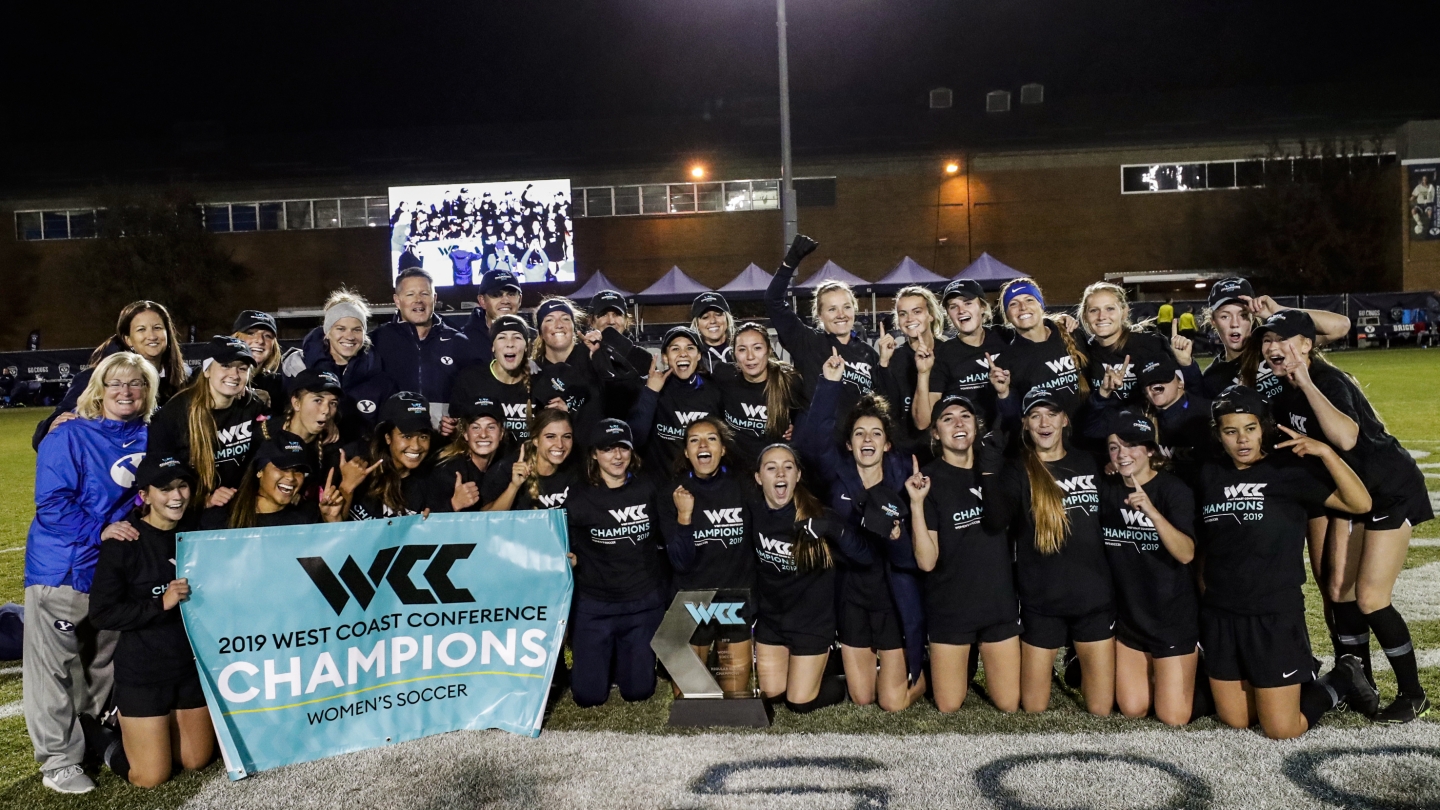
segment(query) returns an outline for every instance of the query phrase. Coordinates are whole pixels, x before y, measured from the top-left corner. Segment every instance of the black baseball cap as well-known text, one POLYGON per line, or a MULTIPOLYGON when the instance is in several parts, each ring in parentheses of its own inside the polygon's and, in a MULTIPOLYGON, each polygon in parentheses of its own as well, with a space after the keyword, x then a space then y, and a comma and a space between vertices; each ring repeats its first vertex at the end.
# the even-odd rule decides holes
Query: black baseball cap
POLYGON ((307 391, 313 393, 322 393, 327 392, 340 396, 342 392, 341 382, 337 375, 332 372, 324 371, 311 367, 303 370, 295 376, 285 378, 285 389, 287 393, 292 395, 301 391, 307 391))
POLYGON ((278 329, 274 317, 268 313, 255 310, 247 310, 240 313, 235 322, 232 331, 234 333, 244 333, 256 328, 266 328, 274 335, 278 335, 278 329))
POLYGON ((296 470, 307 473, 312 472, 309 455, 304 444, 297 436, 285 431, 280 431, 277 435, 261 443, 256 451, 253 462, 254 470, 261 470, 270 463, 282 470, 296 470))
POLYGON ((147 454, 136 471, 134 482, 138 488, 143 489, 153 486, 164 489, 177 480, 193 484, 197 479, 197 475, 184 460, 171 456, 164 456, 157 454, 147 454))
POLYGON ((1211 408, 1212 422, 1218 422, 1221 416, 1232 414, 1250 414, 1265 420, 1270 418, 1270 407, 1268 401, 1255 389, 1237 384, 1228 387, 1222 391, 1212 403, 1211 408))
POLYGON ((503 269, 491 269, 482 275, 478 290, 481 295, 492 294, 505 289, 512 289, 518 293, 522 292, 519 281, 510 271, 503 269))
POLYGON ((910 515, 908 504, 895 490, 883 484, 878 484, 866 490, 866 501, 861 525, 869 531, 883 536, 888 539, 893 528, 894 521, 903 520, 910 515))
POLYGON ((600 421, 593 430, 588 444, 592 447, 598 449, 606 449, 618 446, 623 446, 633 449, 634 445, 632 432, 630 426, 624 421, 613 418, 607 418, 600 421))
POLYGON ((252 365, 256 365, 256 361, 247 344, 236 338, 229 336, 214 335, 206 348, 207 358, 222 364, 228 364, 237 360, 242 360, 252 365))
POLYGON ((407 434, 432 431, 432 426, 428 401, 418 393, 403 391, 390 396, 378 409, 377 424, 389 424, 407 434))
POLYGON ((701 339, 696 331, 688 326, 681 325, 674 327, 667 331, 662 340, 660 350, 662 355, 668 347, 670 343, 676 339, 683 337, 692 341, 697 348, 703 346, 701 339))
POLYGON ((691 320, 696 319, 709 310, 715 310, 727 313, 731 312, 730 306, 724 296, 717 292, 710 291, 699 294, 692 303, 691 312, 691 320))
POLYGON ((496 318, 490 327, 490 337, 492 341, 501 333, 511 331, 520 333, 527 343, 533 338, 529 325, 519 315, 507 314, 496 318))
POLYGON ((934 425, 948 408, 955 405, 963 407, 978 419, 981 413, 976 407, 971 399, 961 394, 951 393, 941 397, 932 408, 931 415, 931 425, 934 425))
POLYGON ((973 279, 963 278, 953 280, 947 284, 942 293, 941 300, 942 305, 951 298, 957 296, 972 299, 984 299, 984 291, 980 284, 973 279))
POLYGON ((608 310, 617 312, 623 316, 627 313, 627 306, 624 297, 619 293, 613 290, 602 290, 591 297, 588 308, 591 315, 597 316, 608 310))
POLYGON ((558 398, 565 400, 577 393, 583 385, 584 381, 579 370, 567 363, 552 363, 531 376, 531 400, 542 407, 553 399, 558 398))
POLYGON ((1210 289, 1208 299, 1208 307, 1212 312, 1228 304, 1247 304, 1242 298, 1255 298, 1253 287, 1247 279, 1238 277, 1230 277, 1215 282, 1210 289))
POLYGON ((1027 414, 1035 407, 1039 405, 1048 405, 1058 410, 1063 410, 1063 406, 1056 395, 1048 389, 1036 387, 1029 390, 1022 399, 1022 414, 1027 414))
POLYGON ((1112 412, 1109 432, 1130 445, 1147 444, 1158 447, 1156 430, 1152 422, 1140 412, 1127 408, 1123 408, 1112 412))
POLYGON ((504 425, 504 415, 502 405, 492 398, 481 394, 472 401, 461 402, 451 408, 451 415, 461 419, 473 419, 485 416, 489 416, 504 425))
POLYGON ((1180 374, 1180 367, 1176 361, 1167 356, 1160 359, 1147 362, 1139 371, 1136 378, 1137 385, 1144 389, 1152 385, 1171 382, 1180 374))
POLYGON ((1317 333, 1312 318, 1305 311, 1298 309, 1284 309, 1277 312, 1256 329, 1256 335, 1271 332, 1282 338, 1288 338, 1296 336, 1304 336, 1314 341, 1317 333))

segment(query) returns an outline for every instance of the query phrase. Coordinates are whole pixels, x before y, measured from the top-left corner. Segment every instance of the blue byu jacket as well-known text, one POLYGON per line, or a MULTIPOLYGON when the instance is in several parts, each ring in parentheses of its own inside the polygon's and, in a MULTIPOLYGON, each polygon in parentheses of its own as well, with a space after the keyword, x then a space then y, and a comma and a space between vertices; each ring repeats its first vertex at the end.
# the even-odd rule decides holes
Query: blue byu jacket
POLYGON ((410 391, 419 393, 432 403, 448 403, 453 380, 461 369, 475 361, 467 336, 448 324, 437 315, 432 316, 432 327, 423 341, 419 338, 414 326, 404 321, 397 314, 392 321, 380 325, 370 332, 370 337, 384 375, 392 381, 398 391, 410 391))
POLYGON ((24 585, 70 586, 88 594, 99 555, 101 530, 110 523, 123 519, 133 506, 134 476, 147 448, 147 425, 140 419, 123 422, 114 420, 77 418, 57 426, 41 443, 38 454, 35 487, 36 512, 27 537, 24 585))

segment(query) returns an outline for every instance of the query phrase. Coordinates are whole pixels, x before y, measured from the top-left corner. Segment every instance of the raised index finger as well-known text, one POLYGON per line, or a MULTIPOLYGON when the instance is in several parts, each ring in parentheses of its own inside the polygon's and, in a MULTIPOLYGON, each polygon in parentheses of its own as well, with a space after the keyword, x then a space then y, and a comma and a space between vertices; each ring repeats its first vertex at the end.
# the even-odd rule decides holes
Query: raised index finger
POLYGON ((918 464, 918 459, 916 455, 912 455, 912 459, 913 469, 915 475, 920 475, 920 468, 918 464))

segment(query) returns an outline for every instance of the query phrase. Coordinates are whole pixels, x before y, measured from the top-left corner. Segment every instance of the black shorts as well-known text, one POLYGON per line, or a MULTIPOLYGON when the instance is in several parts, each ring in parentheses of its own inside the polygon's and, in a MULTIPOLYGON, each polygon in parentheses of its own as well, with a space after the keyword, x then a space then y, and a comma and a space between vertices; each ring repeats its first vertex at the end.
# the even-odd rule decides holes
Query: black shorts
POLYGON ((977 628, 969 627, 957 622, 947 622, 941 617, 929 617, 927 621, 927 634, 929 643, 963 646, 1004 641, 1020 635, 1022 631, 1021 620, 1017 617, 1014 621, 1001 622, 977 628))
POLYGON ((1402 528, 1407 520, 1412 528, 1435 517, 1423 475, 1417 466, 1412 462, 1404 470, 1400 470, 1388 478, 1369 486, 1372 502, 1372 510, 1364 516, 1353 518, 1357 522, 1362 521, 1368 531, 1388 531, 1402 528))
POLYGON ((1214 609, 1202 609, 1200 619, 1200 641, 1209 678, 1225 681, 1247 681, 1255 688, 1271 688, 1305 683, 1313 679, 1315 663, 1303 612, 1242 616, 1214 609))
POLYGON ((1186 655, 1196 652, 1198 630, 1193 628, 1188 632, 1177 631, 1159 636, 1142 632, 1129 626, 1123 619, 1118 619, 1115 634, 1118 642, 1131 649, 1147 654, 1156 659, 1186 655))
POLYGON ((841 606, 839 618, 839 640, 844 646, 882 650, 904 649, 904 640, 898 616, 894 610, 872 610, 844 601, 841 606))
POLYGON ((1023 627, 1021 638, 1024 643, 1043 649, 1058 649, 1068 642, 1094 642, 1112 639, 1115 634, 1116 615, 1112 605, 1090 613, 1077 616, 1053 617, 1021 609, 1023 627))
POLYGON ((117 681, 114 685, 114 699, 122 717, 136 718, 145 717, 163 717, 176 710, 204 708, 206 703, 198 672, 192 670, 191 674, 169 682, 159 684, 131 685, 117 681))
POLYGON ((755 624, 754 639, 757 643, 786 647, 792 655, 800 656, 828 654, 834 642, 833 634, 816 634, 782 628, 779 623, 761 616, 755 624))

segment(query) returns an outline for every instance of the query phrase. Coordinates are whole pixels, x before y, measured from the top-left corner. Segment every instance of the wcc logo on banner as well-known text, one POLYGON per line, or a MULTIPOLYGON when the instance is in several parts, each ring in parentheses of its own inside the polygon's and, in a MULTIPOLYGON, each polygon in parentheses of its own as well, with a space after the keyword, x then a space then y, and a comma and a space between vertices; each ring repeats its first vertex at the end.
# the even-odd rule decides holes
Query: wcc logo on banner
POLYGON ((538 735, 551 680, 561 649, 573 588, 563 510, 463 513, 303 526, 182 533, 177 548, 177 576, 188 578, 193 592, 181 609, 229 776, 234 780, 262 770, 460 729, 496 728, 530 736, 538 735))

